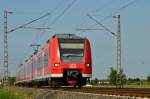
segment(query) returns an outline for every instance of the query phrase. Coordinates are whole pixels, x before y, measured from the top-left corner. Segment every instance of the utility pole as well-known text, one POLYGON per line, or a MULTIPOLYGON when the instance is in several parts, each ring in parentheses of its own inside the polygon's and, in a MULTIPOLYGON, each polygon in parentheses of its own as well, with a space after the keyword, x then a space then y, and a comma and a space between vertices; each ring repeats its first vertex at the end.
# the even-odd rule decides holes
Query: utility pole
POLYGON ((116 17, 115 15, 117 27, 117 36, 116 34, 117 40, 117 68, 116 81, 116 88, 122 88, 123 87, 122 84, 122 75, 121 71, 122 67, 121 69, 121 62, 122 64, 121 59, 121 35, 120 22, 120 15, 117 15, 116 17))
MULTIPOLYGON (((7 38, 8 33, 13 32, 18 29, 23 28, 28 25, 45 17, 51 14, 49 13, 48 13, 38 18, 31 21, 29 21, 29 22, 24 24, 9 31, 7 29, 7 18, 8 14, 12 14, 14 12, 10 12, 6 10, 4 12, 4 75, 3 79, 4 81, 3 85, 6 86, 8 86, 9 82, 8 77, 8 36, 7 38)), ((41 27, 40 29, 42 29, 41 27)))
POLYGON ((8 84, 8 40, 7 33, 8 35, 7 28, 7 17, 8 13, 12 13, 13 12, 9 12, 5 10, 4 13, 4 79, 3 77, 4 81, 4 86, 7 86, 8 84))
MULTIPOLYGON (((112 32, 111 30, 106 27, 101 23, 94 18, 88 14, 87 15, 87 16, 98 24, 102 27, 103 27, 103 29, 107 31, 116 37, 117 41, 117 66, 116 81, 116 88, 122 88, 123 86, 122 78, 122 74, 123 70, 122 72, 121 60, 122 62, 121 55, 121 36, 120 21, 120 15, 114 16, 114 18, 116 18, 117 29, 117 33, 112 32)), ((91 30, 89 29, 77 29, 80 30, 91 30)))
MULTIPOLYGON (((0 82, 2 81, 3 73, 3 69, 1 67, 0 69, 0 82)), ((3 83, 1 83, 1 84, 2 84, 3 83)))

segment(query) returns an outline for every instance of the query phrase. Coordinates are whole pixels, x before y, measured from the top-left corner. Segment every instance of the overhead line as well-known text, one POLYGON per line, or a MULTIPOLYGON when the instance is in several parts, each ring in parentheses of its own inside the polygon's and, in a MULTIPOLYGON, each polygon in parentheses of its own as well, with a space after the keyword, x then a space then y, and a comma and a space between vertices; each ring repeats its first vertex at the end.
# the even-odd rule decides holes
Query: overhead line
POLYGON ((61 2, 57 4, 53 11, 50 13, 54 13, 60 6, 61 5, 63 4, 65 0, 62 0, 61 2))
POLYGON ((88 14, 87 15, 87 16, 98 24, 102 27, 107 31, 111 33, 111 34, 116 36, 114 32, 113 32, 102 24, 102 23, 98 21, 94 18, 88 14))
MULTIPOLYGON (((61 6, 63 2, 64 4, 64 0, 61 1, 61 2, 57 4, 55 8, 54 8, 52 12, 51 10, 51 16, 60 6, 60 4, 61 6)), ((39 35, 40 34, 36 34, 36 35, 33 39, 31 44, 36 44, 34 43, 38 41, 36 40, 40 40, 38 39, 39 35)), ((48 21, 49 17, 48 17, 43 24, 43 28, 45 26, 48 21)), ((30 49, 29 45, 26 52, 27 53, 23 55, 26 55, 27 55, 30 49)), ((41 33, 43 37, 43 33, 45 32, 45 29, 42 33, 41 31, 41 33)), ((24 59, 22 57, 21 61, 23 62, 24 59)), ((41 39, 41 36, 40 37, 41 39)), ((26 56, 24 56, 24 57, 25 57, 26 56)))
MULTIPOLYGON (((123 6, 112 13, 107 16, 106 16, 102 19, 98 22, 103 22, 104 21, 110 17, 111 17, 122 10, 135 3, 137 0, 132 0, 132 1, 123 6)), ((98 23, 94 24, 93 24, 89 27, 87 28, 90 28, 96 25, 98 23)))
POLYGON ((111 17, 122 10, 135 3, 137 0, 134 0, 130 2, 118 9, 114 12, 107 16, 102 19, 101 21, 103 21, 109 18, 110 17, 111 17))
MULTIPOLYGON (((75 0, 74 0, 68 5, 67 6, 60 15, 55 18, 48 26, 51 27, 53 24, 54 26, 54 23, 67 11, 70 7, 71 9, 71 6, 77 1, 75 0)), ((62 0, 62 3, 61 1, 51 13, 53 14, 58 8, 60 5, 59 4, 62 4, 64 0, 62 0)), ((36 36, 36 38, 34 39, 34 43, 35 41, 38 36, 36 36)), ((44 26, 46 24, 45 22, 44 26)), ((46 22, 47 22, 47 21, 46 20, 46 22)), ((44 32, 45 32, 45 31, 44 30, 44 32)))
MULTIPOLYGON (((111 17, 122 10, 135 3, 137 0, 133 0, 130 2, 118 9, 114 12, 105 17, 98 22, 103 22, 104 21, 110 17, 111 17)), ((95 24, 93 25, 91 26, 93 26, 97 25, 95 24)))
POLYGON ((111 3, 113 3, 117 0, 113 1, 115 0, 110 0, 112 1, 109 1, 104 4, 99 8, 94 11, 95 12, 101 11, 102 10, 108 6, 113 4, 111 3))
POLYGON ((34 29, 41 30, 50 29, 50 28, 38 27, 22 27, 25 29, 34 29))
POLYGON ((73 0, 63 11, 63 12, 58 16, 51 22, 50 26, 55 24, 58 19, 70 8, 71 8, 71 6, 78 0, 73 0))
MULTIPOLYGON (((105 7, 106 9, 108 5, 109 7, 110 3, 112 6, 112 2, 113 3, 116 1, 112 0, 107 2, 102 5, 100 5, 102 6, 94 11, 91 12, 94 13, 92 12, 96 13, 98 11, 102 11, 105 7)), ((81 25, 86 24, 88 22, 86 21, 87 22, 82 22, 81 25)), ((92 15, 93 15, 93 14, 92 13, 92 15)), ((85 17, 84 16, 84 18, 85 18, 85 17)))
MULTIPOLYGON (((8 32, 8 33, 12 32, 21 28, 26 28, 26 26, 36 21, 45 17, 49 15, 51 15, 51 13, 46 13, 46 14, 40 17, 26 23, 13 29, 9 31, 8 32)), ((40 28, 39 27, 39 29, 40 29, 40 28)), ((26 54, 25 53, 25 55, 26 55, 26 54)))
POLYGON ((16 30, 24 27, 38 20, 47 16, 51 14, 52 13, 48 13, 38 18, 31 21, 20 26, 13 29, 9 31, 8 30, 8 34, 10 32, 12 32, 16 30))
POLYGON ((79 31, 83 30, 81 31, 88 30, 106 30, 104 29, 90 29, 82 28, 78 28, 75 30, 79 31))
MULTIPOLYGON (((42 35, 43 37, 43 34, 48 30, 44 30, 39 33, 41 34, 36 34, 35 38, 33 39, 32 44, 36 44, 34 43, 38 41, 36 40, 40 40, 38 39, 40 36, 40 39, 42 35)), ((61 5, 64 3, 64 0, 61 0, 61 2, 59 2, 53 10, 52 12, 51 10, 51 16, 60 6, 61 5)), ((43 26, 44 27, 48 21, 49 17, 44 21, 43 26)), ((48 26, 49 26, 49 25, 48 24, 48 26)))

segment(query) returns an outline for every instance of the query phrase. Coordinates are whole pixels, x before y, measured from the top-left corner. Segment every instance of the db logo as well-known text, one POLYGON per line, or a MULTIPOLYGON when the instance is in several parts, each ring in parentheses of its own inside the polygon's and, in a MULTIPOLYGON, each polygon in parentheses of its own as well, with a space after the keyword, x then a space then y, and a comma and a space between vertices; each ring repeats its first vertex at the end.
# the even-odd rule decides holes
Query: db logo
POLYGON ((76 68, 76 64, 70 64, 70 68, 76 68))

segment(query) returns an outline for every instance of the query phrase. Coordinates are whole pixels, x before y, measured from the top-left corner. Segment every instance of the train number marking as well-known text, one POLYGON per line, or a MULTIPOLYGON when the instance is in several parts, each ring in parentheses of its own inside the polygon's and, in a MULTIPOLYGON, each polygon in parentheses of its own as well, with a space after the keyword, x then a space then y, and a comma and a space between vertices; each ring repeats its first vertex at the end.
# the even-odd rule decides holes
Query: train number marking
POLYGON ((70 64, 70 68, 76 68, 77 67, 76 64, 70 64))

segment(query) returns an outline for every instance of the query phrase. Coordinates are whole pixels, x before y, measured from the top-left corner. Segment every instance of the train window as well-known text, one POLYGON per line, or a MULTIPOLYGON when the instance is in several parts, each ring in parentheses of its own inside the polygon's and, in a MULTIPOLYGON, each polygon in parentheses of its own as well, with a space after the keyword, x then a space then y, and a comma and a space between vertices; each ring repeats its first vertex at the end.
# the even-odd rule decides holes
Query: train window
POLYGON ((25 76, 26 71, 25 70, 26 68, 24 66, 23 71, 24 69, 23 76, 25 76))
POLYGON ((37 61, 35 61, 33 62, 34 66, 33 64, 34 71, 36 71, 37 63, 37 61))
POLYGON ((27 67, 27 75, 29 72, 30 63, 27 67))
POLYGON ((28 73, 30 73, 30 71, 31 63, 28 67, 28 73))
POLYGON ((25 69, 26 73, 25 71, 25 76, 28 72, 28 66, 26 66, 25 69))
POLYGON ((45 68, 48 64, 48 54, 47 52, 44 56, 44 66, 45 68))
POLYGON ((33 72, 35 69, 35 62, 33 60, 33 72))
POLYGON ((37 63, 36 59, 34 62, 34 71, 36 71, 37 63))
POLYGON ((25 68, 26 70, 25 66, 24 69, 23 76, 25 76, 26 72, 25 68))
POLYGON ((27 70, 27 75, 29 73, 29 69, 30 65, 28 65, 27 70))
POLYGON ((42 63, 41 60, 43 58, 39 57, 38 60, 38 69, 41 68, 42 63))
POLYGON ((18 79, 20 76, 20 71, 18 71, 18 79))
POLYGON ((42 64, 42 57, 41 55, 40 62, 40 67, 42 68, 43 67, 42 64))
POLYGON ((34 63, 35 67, 34 65, 35 68, 34 69, 36 72, 38 64, 37 60, 36 59, 34 63))
POLYGON ((32 63, 30 66, 30 72, 32 72, 32 63))
POLYGON ((36 61, 34 61, 34 71, 36 71, 36 61))
POLYGON ((29 72, 30 63, 27 67, 27 75, 29 72))
POLYGON ((25 68, 25 76, 27 73, 27 65, 25 68))
POLYGON ((29 72, 29 64, 27 67, 27 75, 29 72))
POLYGON ((41 66, 44 67, 44 54, 41 59, 41 66))
POLYGON ((26 74, 24 75, 27 75, 28 71, 28 66, 24 67, 26 68, 26 74))
POLYGON ((38 70, 38 60, 36 60, 35 65, 36 65, 36 69, 34 70, 38 70))
POLYGON ((24 74, 22 75, 26 75, 26 66, 24 69, 24 74))
POLYGON ((31 71, 31 63, 29 66, 29 74, 31 71))
POLYGON ((50 57, 51 55, 51 47, 49 47, 49 53, 48 53, 50 57))
POLYGON ((28 67, 28 73, 32 72, 31 71, 30 66, 31 68, 31 62, 28 67))

